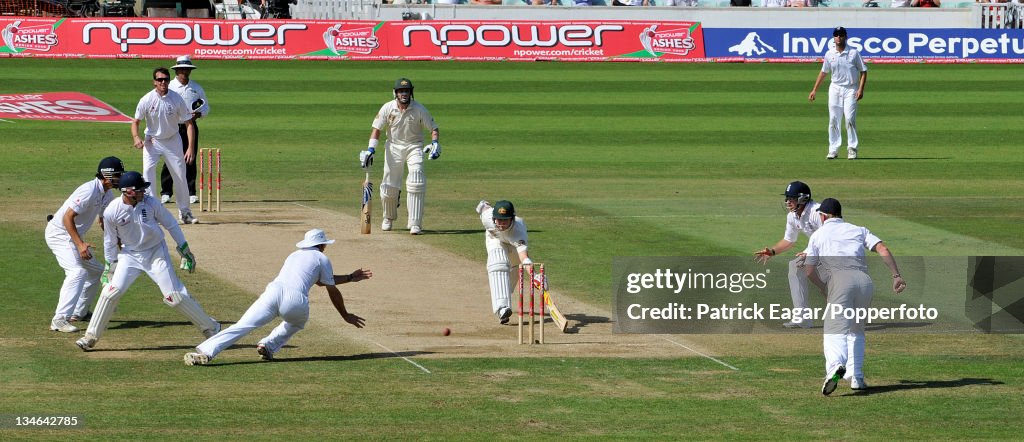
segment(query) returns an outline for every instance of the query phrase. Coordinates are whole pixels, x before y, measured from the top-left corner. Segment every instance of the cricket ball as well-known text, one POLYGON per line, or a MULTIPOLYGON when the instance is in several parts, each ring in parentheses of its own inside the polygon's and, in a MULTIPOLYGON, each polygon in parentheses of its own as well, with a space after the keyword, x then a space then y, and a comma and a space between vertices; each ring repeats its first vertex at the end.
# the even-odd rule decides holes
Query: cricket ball
POLYGON ((451 330, 448 328, 444 328, 442 332, 443 336, 448 336, 451 334, 451 330))

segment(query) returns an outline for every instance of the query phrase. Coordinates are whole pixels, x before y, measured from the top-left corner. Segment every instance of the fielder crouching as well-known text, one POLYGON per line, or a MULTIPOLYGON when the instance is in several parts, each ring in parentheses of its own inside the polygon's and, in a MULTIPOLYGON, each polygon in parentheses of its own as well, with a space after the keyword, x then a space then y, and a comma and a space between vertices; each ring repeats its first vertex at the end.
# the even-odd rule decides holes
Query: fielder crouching
POLYGON ((150 183, 145 181, 140 173, 131 170, 122 175, 119 184, 122 196, 112 201, 103 212, 105 269, 101 280, 104 284, 91 321, 85 335, 75 343, 84 351, 91 350, 104 332, 119 300, 140 274, 146 273, 160 289, 164 302, 178 311, 198 327, 205 337, 213 336, 221 329, 220 324, 206 313, 203 309, 191 296, 175 272, 164 236, 165 228, 177 244, 177 251, 182 256, 181 268, 191 273, 195 268, 195 259, 174 216, 163 207, 158 200, 146 193, 150 183))
POLYGON ((477 205, 476 210, 485 229, 485 244, 487 251, 487 270, 493 310, 501 324, 507 324, 512 315, 511 304, 511 296, 514 285, 512 278, 518 276, 511 273, 513 265, 510 259, 514 251, 518 262, 524 264, 532 264, 528 251, 527 227, 522 219, 516 216, 515 208, 511 202, 506 200, 497 201, 492 208, 488 201, 484 200, 477 205))

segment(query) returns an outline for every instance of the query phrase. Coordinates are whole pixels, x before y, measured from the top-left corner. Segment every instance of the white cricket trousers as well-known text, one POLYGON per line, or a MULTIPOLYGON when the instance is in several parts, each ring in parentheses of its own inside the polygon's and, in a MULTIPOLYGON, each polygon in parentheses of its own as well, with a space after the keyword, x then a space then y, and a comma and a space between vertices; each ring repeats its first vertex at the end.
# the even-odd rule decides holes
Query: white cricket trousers
POLYGON ((518 271, 514 265, 511 257, 515 257, 515 263, 518 263, 518 253, 514 247, 503 242, 499 239, 485 235, 485 244, 488 256, 487 263, 488 278, 492 304, 492 311, 497 315, 502 308, 511 308, 511 299, 514 289, 517 285, 518 271))
POLYGON ((848 151, 856 151, 859 143, 856 127, 857 93, 857 88, 839 86, 833 83, 829 87, 829 100, 828 104, 829 114, 828 134, 829 138, 829 154, 837 154, 842 142, 840 125, 845 117, 847 136, 847 143, 848 151))
POLYGON ((825 359, 825 377, 838 365, 845 365, 846 371, 845 378, 864 377, 863 368, 865 345, 865 326, 866 320, 848 319, 839 314, 831 315, 833 304, 840 305, 845 309, 854 309, 860 311, 870 307, 873 295, 873 284, 870 278, 865 272, 858 270, 831 270, 828 285, 828 302, 825 313, 823 346, 825 359))
POLYGON ((88 260, 83 260, 79 254, 77 248, 67 232, 48 223, 45 232, 45 238, 58 263, 64 271, 65 277, 59 293, 59 298, 53 319, 66 319, 73 315, 81 317, 87 313, 89 307, 99 291, 103 265, 94 257, 88 260))
POLYGON ((304 328, 309 316, 308 294, 293 289, 289 289, 276 282, 270 282, 264 291, 235 324, 211 337, 196 347, 202 353, 212 358, 257 328, 262 327, 280 315, 283 321, 258 343, 265 345, 273 354, 279 351, 295 333, 304 328))
POLYGON ((399 194, 402 184, 404 168, 408 166, 408 175, 405 180, 405 187, 407 194, 408 226, 417 226, 422 227, 422 223, 426 186, 425 172, 423 166, 424 158, 422 144, 412 145, 402 145, 394 144, 389 140, 385 147, 385 161, 381 186, 381 198, 383 209, 383 218, 393 220, 397 217, 397 208, 399 201, 399 194))
MULTIPOLYGON (((173 136, 163 139, 152 138, 147 136, 143 149, 143 178, 152 185, 146 190, 149 195, 158 198, 157 192, 158 184, 157 166, 162 155, 173 180, 174 195, 189 195, 186 173, 186 167, 181 139, 176 131, 173 136)), ((179 211, 179 219, 186 213, 191 213, 189 206, 189 198, 185 197, 175 198, 179 211)))

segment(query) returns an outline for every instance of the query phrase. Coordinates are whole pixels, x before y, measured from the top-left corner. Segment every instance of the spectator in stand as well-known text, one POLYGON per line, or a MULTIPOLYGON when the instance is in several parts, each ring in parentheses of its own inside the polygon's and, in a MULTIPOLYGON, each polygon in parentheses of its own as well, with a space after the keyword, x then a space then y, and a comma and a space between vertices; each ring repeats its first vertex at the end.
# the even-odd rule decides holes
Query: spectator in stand
POLYGON ((574 0, 574 6, 581 7, 587 7, 592 6, 592 0, 574 0))
POLYGON ((761 0, 761 7, 786 7, 789 0, 761 0))
POLYGON ((751 0, 730 0, 730 6, 735 7, 750 7, 751 5, 751 0))
POLYGON ((502 1, 500 0, 471 0, 469 4, 478 5, 502 5, 502 1))
POLYGON ((656 6, 680 6, 695 7, 699 6, 699 0, 656 0, 657 2, 656 6))
POLYGON ((612 5, 615 6, 651 6, 649 0, 613 0, 612 5))
POLYGON ((434 3, 437 4, 458 4, 459 2, 459 0, 435 0, 434 3))
POLYGON ((812 0, 789 0, 787 6, 790 7, 812 7, 816 5, 812 4, 812 0))
POLYGON ((941 5, 941 0, 911 0, 911 7, 930 7, 939 8, 941 5))
POLYGON ((910 7, 911 0, 891 0, 890 7, 893 8, 910 7))

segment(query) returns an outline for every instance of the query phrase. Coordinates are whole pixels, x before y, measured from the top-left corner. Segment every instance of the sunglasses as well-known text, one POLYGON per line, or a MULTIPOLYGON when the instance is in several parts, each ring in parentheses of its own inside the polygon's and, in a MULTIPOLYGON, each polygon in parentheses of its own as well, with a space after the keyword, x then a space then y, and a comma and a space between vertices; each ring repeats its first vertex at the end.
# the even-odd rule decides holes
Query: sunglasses
POLYGON ((167 77, 157 77, 153 79, 155 80, 153 81, 160 82, 169 82, 171 78, 167 77))

